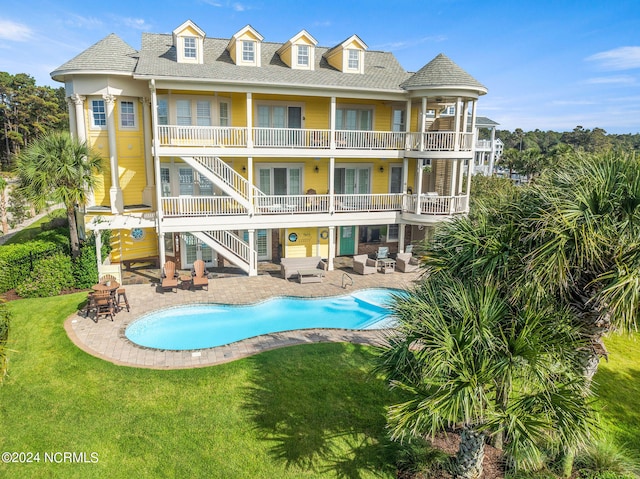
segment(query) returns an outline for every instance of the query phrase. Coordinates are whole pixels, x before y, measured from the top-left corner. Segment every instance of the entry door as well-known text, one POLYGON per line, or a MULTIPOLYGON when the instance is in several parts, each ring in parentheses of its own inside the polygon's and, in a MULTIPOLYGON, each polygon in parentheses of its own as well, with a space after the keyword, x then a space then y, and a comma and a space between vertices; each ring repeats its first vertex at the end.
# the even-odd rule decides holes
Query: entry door
POLYGON ((340 227, 340 255, 355 255, 355 226, 347 226, 345 227, 340 227))
POLYGON ((194 261, 198 259, 203 260, 208 268, 215 266, 214 259, 214 255, 212 249, 207 245, 203 243, 193 235, 187 233, 182 235, 184 245, 183 249, 184 263, 184 268, 188 268, 192 266, 194 261))
POLYGON ((287 118, 288 128, 292 128, 299 129, 302 127, 302 118, 301 107, 288 107, 287 118))
MULTIPOLYGON (((257 252, 257 259, 260 261, 271 260, 271 238, 269 234, 270 230, 263 229, 259 230, 256 230, 256 234, 255 241, 254 245, 257 252)), ((244 230, 243 233, 243 239, 247 244, 249 240, 248 235, 248 231, 244 230)))

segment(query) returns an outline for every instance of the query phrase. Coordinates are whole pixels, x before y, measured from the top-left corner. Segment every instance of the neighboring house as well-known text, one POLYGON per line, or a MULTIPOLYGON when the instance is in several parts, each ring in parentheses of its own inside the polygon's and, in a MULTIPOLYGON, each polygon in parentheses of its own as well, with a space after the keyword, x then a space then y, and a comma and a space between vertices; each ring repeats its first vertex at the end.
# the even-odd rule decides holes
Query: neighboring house
POLYGON ((474 160, 477 99, 488 90, 442 53, 415 73, 406 72, 390 52, 373 51, 355 34, 332 48, 321 47, 305 29, 284 43, 269 43, 253 28, 247 25, 229 39, 210 38, 190 20, 168 34, 143 34, 141 50, 136 51, 113 33, 55 70, 50 76, 66 85, 72 134, 94 146, 108 160, 102 182, 85 210, 86 229, 112 229, 112 263, 150 257, 175 260, 180 268, 187 268, 199 257, 210 265, 233 263, 251 275, 257 274, 257 261, 286 257, 323 256, 332 269, 335 256, 368 253, 386 244, 393 253, 425 235, 425 227, 469 211, 469 179, 464 176, 465 164, 474 160), (454 116, 439 117, 444 108, 453 109, 454 116))
POLYGON ((500 124, 486 117, 477 117, 475 124, 476 130, 486 129, 489 130, 490 139, 477 140, 474 164, 474 173, 489 176, 493 175, 495 163, 499 160, 502 155, 504 145, 501 140, 495 138, 496 127, 500 124))

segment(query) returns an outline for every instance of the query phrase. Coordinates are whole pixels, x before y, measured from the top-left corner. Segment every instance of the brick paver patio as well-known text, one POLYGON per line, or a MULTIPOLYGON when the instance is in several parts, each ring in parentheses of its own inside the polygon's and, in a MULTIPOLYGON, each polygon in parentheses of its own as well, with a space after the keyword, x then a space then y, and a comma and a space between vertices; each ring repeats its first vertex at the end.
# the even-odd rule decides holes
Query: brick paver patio
POLYGON ((405 288, 411 285, 418 277, 420 273, 405 273, 357 275, 347 265, 328 272, 322 283, 300 284, 293 280, 283 280, 272 265, 263 268, 260 275, 253 277, 212 273, 208 290, 183 290, 162 292, 158 286, 157 272, 147 271, 136 274, 125 273, 124 281, 131 310, 118 312, 113 322, 108 319, 101 319, 96 323, 81 311, 69 317, 65 322, 65 328, 71 340, 87 353, 119 365, 159 369, 171 369, 209 366, 242 358, 268 350, 292 345, 319 342, 349 342, 367 344, 375 344, 381 340, 381 330, 363 330, 311 329, 269 334, 236 342, 228 345, 200 350, 178 351, 151 349, 134 344, 125 337, 124 331, 129 324, 140 316, 154 311, 186 304, 207 303, 236 304, 248 304, 279 296, 316 297, 341 295, 353 290, 375 287, 405 288), (354 284, 350 284, 347 274, 352 278, 354 284))

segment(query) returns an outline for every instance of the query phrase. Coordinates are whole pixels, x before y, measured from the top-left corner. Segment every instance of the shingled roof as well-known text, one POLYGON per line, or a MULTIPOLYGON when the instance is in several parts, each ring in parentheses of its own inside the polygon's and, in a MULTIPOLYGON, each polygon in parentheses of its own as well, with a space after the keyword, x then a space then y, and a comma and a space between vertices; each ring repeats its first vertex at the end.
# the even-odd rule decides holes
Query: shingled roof
POLYGON ((139 62, 135 71, 136 76, 144 77, 180 79, 206 80, 231 83, 254 83, 289 86, 332 87, 394 91, 402 91, 400 84, 409 78, 409 74, 402 68, 393 54, 387 52, 373 51, 365 51, 365 74, 349 74, 343 73, 330 66, 324 57, 328 48, 316 47, 314 70, 298 70, 289 68, 279 57, 277 50, 282 47, 281 43, 263 42, 261 48, 261 67, 243 66, 235 65, 227 52, 228 39, 206 38, 204 42, 204 64, 180 63, 176 62, 176 52, 171 35, 143 33, 139 62))
POLYGON ((409 90, 414 89, 437 87, 459 87, 477 89, 486 93, 487 89, 473 77, 461 68, 445 55, 441 53, 414 74, 406 81, 401 84, 402 88, 409 90))
POLYGON ((119 73, 132 75, 134 71, 137 61, 136 57, 137 51, 121 39, 115 34, 112 33, 82 52, 72 59, 62 65, 52 72, 51 76, 55 79, 65 74, 80 71, 98 71, 119 73))

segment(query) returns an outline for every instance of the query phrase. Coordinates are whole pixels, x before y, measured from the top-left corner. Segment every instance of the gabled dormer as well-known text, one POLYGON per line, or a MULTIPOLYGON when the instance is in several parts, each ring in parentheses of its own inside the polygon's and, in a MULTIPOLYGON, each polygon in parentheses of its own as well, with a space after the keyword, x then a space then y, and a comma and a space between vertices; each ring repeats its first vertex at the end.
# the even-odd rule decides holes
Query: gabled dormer
POLYGON ((364 73, 364 54, 368 47, 357 35, 353 35, 327 52, 325 56, 328 63, 335 68, 345 73, 364 73))
POLYGON ((176 50, 178 63, 191 63, 202 64, 204 61, 204 44, 205 32, 198 27, 194 22, 189 19, 173 31, 173 43, 176 50))
POLYGON ((227 47, 231 58, 236 65, 247 66, 261 66, 261 45, 263 38, 256 30, 248 25, 233 35, 227 47))
POLYGON ((277 51, 282 61, 292 69, 313 70, 315 62, 315 47, 318 43, 307 31, 303 30, 289 40, 277 51))

